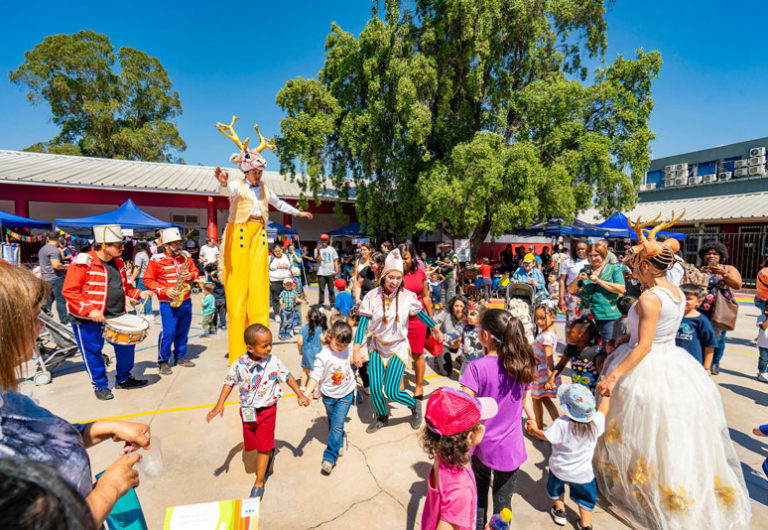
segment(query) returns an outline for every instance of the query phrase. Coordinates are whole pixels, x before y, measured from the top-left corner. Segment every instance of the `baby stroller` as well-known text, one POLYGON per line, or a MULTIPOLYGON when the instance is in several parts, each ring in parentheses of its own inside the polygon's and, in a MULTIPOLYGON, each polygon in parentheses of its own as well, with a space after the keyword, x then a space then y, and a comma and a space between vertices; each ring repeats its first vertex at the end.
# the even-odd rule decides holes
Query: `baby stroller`
POLYGON ((535 336, 534 312, 535 308, 535 290, 532 285, 525 283, 510 283, 507 287, 504 308, 519 320, 522 324, 525 330, 528 341, 532 344, 535 336))
MULTIPOLYGON (((33 380, 38 386, 50 383, 53 371, 65 360, 78 352, 78 347, 73 333, 71 329, 57 320, 53 315, 45 311, 41 311, 39 318, 45 325, 38 338, 36 344, 37 355, 34 360, 37 364, 33 380)), ((103 355, 106 365, 110 364, 108 356, 103 355)))

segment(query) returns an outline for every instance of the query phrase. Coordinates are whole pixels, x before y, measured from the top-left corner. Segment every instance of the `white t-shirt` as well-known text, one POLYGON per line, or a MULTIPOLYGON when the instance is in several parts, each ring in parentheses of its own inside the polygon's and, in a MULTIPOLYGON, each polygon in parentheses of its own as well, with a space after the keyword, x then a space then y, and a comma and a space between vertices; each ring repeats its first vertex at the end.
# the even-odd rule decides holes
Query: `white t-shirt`
POLYGON ((545 436, 552 445, 552 451, 549 461, 550 471, 558 478, 563 481, 576 484, 585 484, 591 482, 594 478, 592 463, 594 451, 599 437, 604 432, 605 424, 605 415, 601 412, 596 412, 593 419, 596 429, 594 435, 576 437, 571 433, 570 426, 571 419, 566 416, 562 416, 555 420, 549 429, 544 432, 545 436))
POLYGON ((216 264, 220 253, 219 247, 215 246, 209 246, 206 244, 201 247, 199 253, 200 258, 204 264, 216 264))
MULTIPOLYGON (((760 348, 768 348, 768 329, 762 329, 758 328, 758 333, 757 346, 760 348)), ((763 314, 758 317, 757 322, 758 327, 765 321, 767 317, 763 314)))
POLYGON ((674 285, 679 287, 684 277, 685 273, 685 269, 680 262, 676 261, 671 269, 669 269, 666 273, 667 280, 674 285))
POLYGON ((291 270, 291 261, 285 253, 279 258, 278 258, 271 254, 269 257, 269 281, 282 281, 289 278, 292 278, 291 270))
POLYGON ((569 258, 561 264, 559 275, 566 274, 566 287, 579 275, 585 265, 589 263, 588 259, 585 258, 580 260, 576 258, 576 260, 569 258))
POLYGON ((320 353, 316 355, 310 378, 318 382, 320 392, 327 397, 337 399, 345 397, 355 390, 356 383, 354 374, 351 367, 350 360, 350 347, 340 353, 336 353, 327 346, 324 346, 320 353))
POLYGON ((317 247, 314 252, 314 256, 319 262, 317 273, 320 276, 334 276, 336 272, 334 261, 339 259, 338 255, 334 247, 330 246, 325 247, 317 247))

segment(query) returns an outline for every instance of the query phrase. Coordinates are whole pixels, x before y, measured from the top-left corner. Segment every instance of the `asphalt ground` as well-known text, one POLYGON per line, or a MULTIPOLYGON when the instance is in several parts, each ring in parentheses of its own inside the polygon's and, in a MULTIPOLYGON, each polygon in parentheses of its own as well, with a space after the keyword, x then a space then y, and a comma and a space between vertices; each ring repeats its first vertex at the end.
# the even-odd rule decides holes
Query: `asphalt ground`
MULTIPOLYGON (((149 379, 148 387, 115 391, 115 400, 97 401, 79 355, 68 359, 55 372, 51 383, 42 387, 26 380, 21 388, 49 410, 74 423, 117 417, 151 424, 153 439, 161 439, 165 471, 155 479, 144 477, 136 490, 150 529, 162 529, 166 507, 246 497, 255 477, 255 455, 244 453, 236 392, 231 397, 223 417, 206 424, 205 415, 217 400, 228 366, 225 331, 211 338, 201 338, 201 295, 193 296, 194 315, 187 356, 198 365, 192 368, 174 367, 172 376, 159 376, 156 366, 159 319, 152 325, 149 337, 137 347, 134 376, 149 379)), ((268 479, 261 507, 260 529, 419 528, 430 463, 418 443, 418 433, 409 426, 410 411, 399 405, 392 406, 390 425, 371 435, 364 432, 373 415, 369 398, 349 413, 346 450, 330 476, 321 475, 320 468, 328 427, 322 402, 313 400, 309 408, 300 408, 288 389, 278 406, 276 441, 278 450, 273 475, 268 479)), ((760 468, 768 453, 768 439, 755 437, 750 431, 760 423, 768 423, 768 384, 756 381, 757 349, 755 345, 757 308, 742 303, 736 331, 729 333, 720 375, 714 377, 721 394, 733 442, 740 459, 751 498, 754 530, 768 528, 768 484, 760 468)), ((549 448, 546 443, 526 438, 527 459, 520 472, 512 505, 514 528, 557 528, 547 513, 551 503, 544 489, 549 448)), ((88 450, 94 473, 100 472, 119 456, 120 444, 105 442, 88 450)), ((300 373, 300 359, 294 340, 275 341, 273 352, 295 373, 300 373)), ((601 503, 594 514, 594 528, 627 528, 601 503)), ((457 379, 438 376, 428 367, 425 394, 441 386, 458 387, 457 379)), ((566 498, 570 529, 578 518, 575 505, 566 498)), ((114 383, 114 362, 109 368, 109 377, 114 383)), ((563 338, 563 323, 557 323, 558 333, 563 338)), ((310 300, 316 300, 316 289, 309 292, 310 300)), ((105 346, 105 353, 114 356, 111 346, 105 346)), ((277 338, 277 325, 272 324, 273 335, 277 338)))

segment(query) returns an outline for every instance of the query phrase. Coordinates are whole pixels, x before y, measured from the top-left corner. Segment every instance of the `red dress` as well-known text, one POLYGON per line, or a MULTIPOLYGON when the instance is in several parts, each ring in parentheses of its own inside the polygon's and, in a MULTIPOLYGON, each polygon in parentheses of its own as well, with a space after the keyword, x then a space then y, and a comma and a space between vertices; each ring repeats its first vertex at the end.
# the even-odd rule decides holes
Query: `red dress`
MULTIPOLYGON (((415 317, 409 318, 408 333, 408 338, 410 349, 412 354, 422 354, 425 346, 427 327, 422 321, 415 317)), ((424 281, 426 281, 426 275, 424 271, 418 269, 404 275, 403 280, 403 284, 406 289, 416 294, 420 303, 422 304, 422 308, 425 308, 422 298, 424 281)))

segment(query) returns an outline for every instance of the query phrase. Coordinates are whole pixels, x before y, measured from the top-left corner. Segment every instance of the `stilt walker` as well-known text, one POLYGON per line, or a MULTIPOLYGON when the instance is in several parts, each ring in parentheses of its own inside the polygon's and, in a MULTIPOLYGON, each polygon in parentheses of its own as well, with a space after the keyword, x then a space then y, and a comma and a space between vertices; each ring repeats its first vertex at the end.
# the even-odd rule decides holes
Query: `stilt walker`
POLYGON ((312 213, 301 211, 286 203, 268 189, 261 179, 267 163, 260 153, 265 149, 275 150, 275 146, 260 134, 258 126, 254 126, 261 143, 254 149, 248 149, 249 138, 241 142, 233 127, 238 118, 234 117, 229 125, 217 123, 216 129, 234 142, 241 151, 229 157, 244 174, 244 178, 229 178, 229 174, 219 167, 215 167, 215 176, 221 186, 221 193, 230 199, 229 216, 222 245, 223 258, 220 264, 220 276, 225 286, 228 320, 228 348, 230 365, 245 353, 244 332, 248 325, 256 323, 269 327, 269 290, 268 267, 269 253, 266 228, 270 204, 280 211, 312 220, 312 213))

